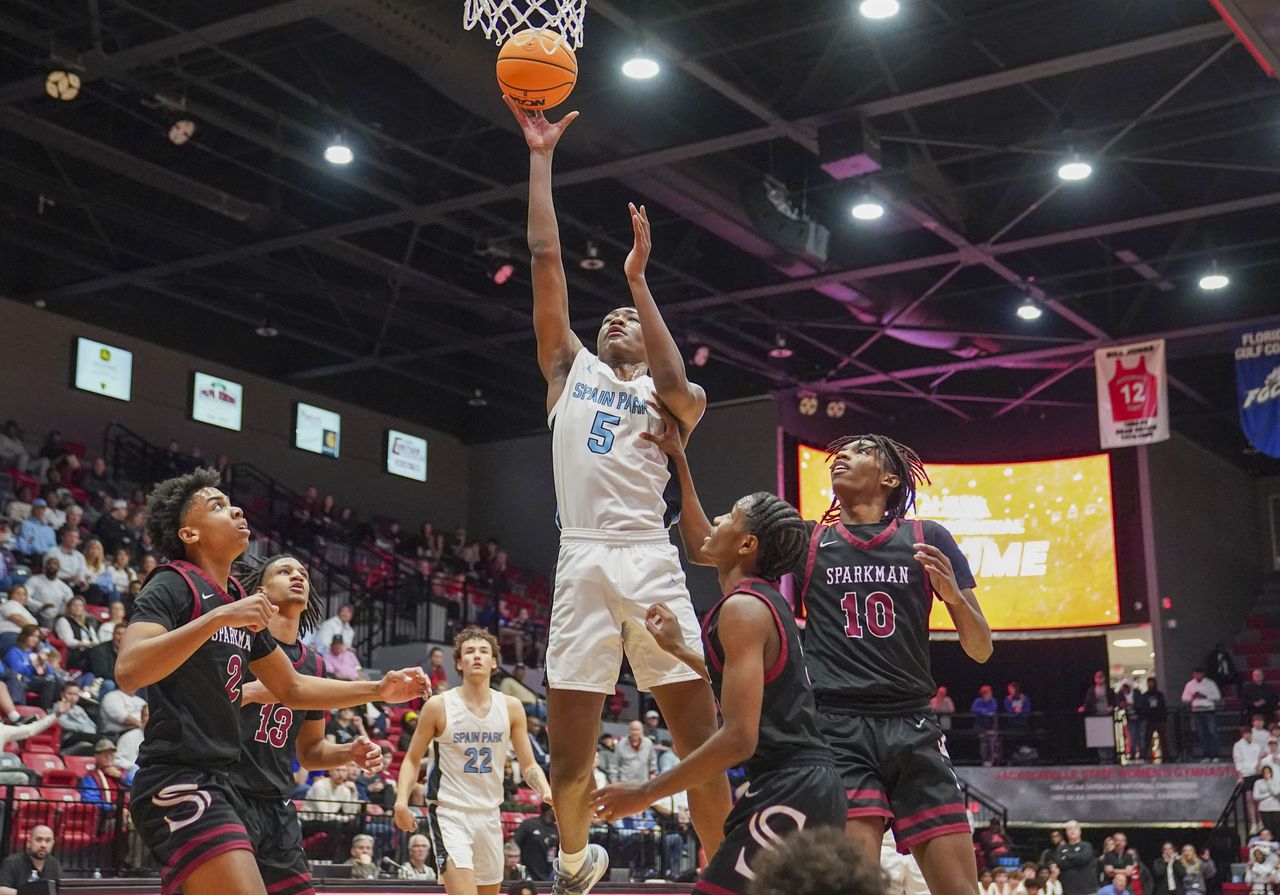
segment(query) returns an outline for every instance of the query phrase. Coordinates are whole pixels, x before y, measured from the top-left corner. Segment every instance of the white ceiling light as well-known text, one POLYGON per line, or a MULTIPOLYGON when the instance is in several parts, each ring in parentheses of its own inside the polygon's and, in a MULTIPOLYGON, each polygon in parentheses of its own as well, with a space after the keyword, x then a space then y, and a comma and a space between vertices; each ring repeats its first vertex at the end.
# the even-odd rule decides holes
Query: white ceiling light
POLYGON ((661 67, 655 59, 643 50, 638 50, 633 56, 625 61, 621 67, 622 72, 626 77, 638 80, 645 80, 654 78, 660 73, 661 67))
POLYGON ((774 347, 767 353, 770 358, 782 360, 787 359, 793 356, 794 351, 788 347, 784 336, 778 333, 775 337, 774 347))
POLYGON ((1064 181, 1072 182, 1082 181, 1090 177, 1093 172, 1093 166, 1078 156, 1074 157, 1060 166, 1057 172, 1059 178, 1064 181))
POLYGON ((862 0, 859 6, 859 13, 869 19, 878 20, 890 18, 898 14, 900 10, 900 3, 896 0, 862 0))
POLYGON ((488 402, 480 388, 475 388, 472 395, 468 400, 468 405, 474 408, 482 408, 487 406, 488 402))
POLYGON ((1212 265, 1210 272, 1201 277, 1199 281, 1199 287, 1205 291, 1217 291, 1226 288, 1230 283, 1229 277, 1218 270, 1216 259, 1212 265))
POLYGON ((1025 321, 1032 321, 1040 318, 1043 313, 1042 309, 1033 301, 1028 297, 1017 309, 1016 313, 1019 318, 1025 321))
POLYGON ((349 164, 354 160, 354 156, 353 152, 342 137, 338 136, 328 145, 324 151, 324 157, 327 162, 336 165, 345 165, 349 164))
POLYGON ((854 218, 861 221, 872 221, 880 219, 885 213, 884 204, 869 196, 861 199, 852 207, 851 213, 854 218))
POLYGON ((600 256, 599 248, 595 242, 588 240, 586 245, 585 256, 579 260, 578 264, 581 269, 592 271, 601 269, 605 267, 605 262, 600 256))
POLYGON ((196 124, 193 120, 186 118, 181 118, 173 122, 168 131, 168 139, 175 145, 180 146, 186 144, 194 134, 197 128, 196 124))
POLYGON ((1113 646, 1120 648, 1135 648, 1147 646, 1147 641, 1141 638, 1120 638, 1112 641, 1113 646))
POLYGON ((48 73, 45 84, 46 93, 53 98, 65 101, 72 101, 77 97, 81 87, 81 80, 79 75, 75 72, 56 69, 48 73))

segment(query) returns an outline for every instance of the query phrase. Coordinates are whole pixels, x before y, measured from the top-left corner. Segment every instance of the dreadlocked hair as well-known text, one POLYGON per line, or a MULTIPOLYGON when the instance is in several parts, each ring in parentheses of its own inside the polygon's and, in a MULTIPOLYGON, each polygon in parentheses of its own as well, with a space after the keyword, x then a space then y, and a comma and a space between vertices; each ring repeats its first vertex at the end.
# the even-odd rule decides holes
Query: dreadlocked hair
MULTIPOLYGON (((305 567, 305 563, 294 554, 282 553, 262 559, 244 557, 237 562, 234 571, 235 576, 241 583, 247 593, 252 594, 260 587, 264 587, 264 581, 271 566, 282 560, 292 559, 305 567)), ((307 606, 299 620, 299 631, 304 634, 318 627, 324 612, 324 607, 315 587, 309 587, 307 606)))
MULTIPOLYGON (((921 459, 914 450, 886 436, 874 434, 866 434, 844 437, 831 442, 825 450, 833 456, 849 445, 860 442, 867 442, 878 452, 886 469, 899 477, 900 483, 889 495, 885 508, 885 516, 902 518, 914 506, 918 487, 931 483, 921 459)), ((833 497, 832 503, 822 518, 822 524, 832 524, 838 521, 840 516, 840 505, 838 497, 833 497)))
POLYGON ((770 581, 778 581, 788 571, 798 565, 804 554, 808 541, 808 531, 800 515, 790 504, 773 494, 761 491, 746 496, 745 514, 749 532, 757 537, 758 545, 756 571, 759 576, 770 581))
POLYGON ((158 548, 161 555, 170 560, 185 558, 185 547, 178 534, 182 526, 182 519, 189 510, 197 493, 203 489, 218 487, 221 481, 219 473, 212 468, 200 468, 188 474, 162 481, 154 487, 147 501, 148 519, 147 526, 153 542, 158 548))

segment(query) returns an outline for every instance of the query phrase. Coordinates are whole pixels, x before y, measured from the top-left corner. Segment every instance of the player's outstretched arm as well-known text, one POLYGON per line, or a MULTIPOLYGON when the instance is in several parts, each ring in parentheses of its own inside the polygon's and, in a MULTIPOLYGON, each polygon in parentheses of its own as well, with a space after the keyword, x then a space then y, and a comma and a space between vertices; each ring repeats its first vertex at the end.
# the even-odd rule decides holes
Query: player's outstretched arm
POLYGON ((652 247, 650 226, 645 205, 628 204, 634 235, 633 247, 624 263, 624 271, 641 326, 648 364, 658 398, 670 409, 681 422, 685 438, 700 421, 706 406, 706 396, 701 386, 689 382, 683 357, 662 316, 647 283, 645 272, 652 247))
POLYGON ((541 767, 536 760, 528 737, 527 720, 523 704, 513 697, 505 696, 510 720, 510 738, 523 779, 546 801, 551 801, 552 797, 550 785, 541 767))
POLYGON ((776 636, 776 627, 771 610, 757 598, 743 595, 729 598, 722 607, 718 619, 719 638, 725 653, 721 699, 722 726, 707 740, 672 768, 644 783, 613 783, 593 793, 590 802, 608 820, 629 816, 646 808, 656 800, 703 784, 743 762, 753 754, 757 745, 765 676, 765 649, 776 636))
POLYGON ((295 709, 325 710, 340 706, 347 707, 374 701, 401 703, 420 696, 427 686, 426 674, 418 667, 387 673, 381 681, 343 681, 298 674, 282 650, 277 647, 271 654, 250 664, 251 670, 274 698, 270 700, 295 709))
POLYGON ((538 348, 538 363, 548 384, 548 411, 558 398, 573 361, 583 346, 570 327, 566 276, 563 265, 560 240, 552 193, 552 159, 557 142, 579 113, 570 112, 554 125, 540 112, 531 114, 504 96, 530 148, 530 182, 528 232, 534 304, 533 319, 538 348))
POLYGON ((322 771, 354 764, 367 772, 374 773, 383 769, 382 751, 365 736, 358 737, 351 743, 339 746, 325 738, 323 719, 306 720, 299 731, 296 746, 296 755, 301 766, 310 771, 322 771))
POLYGON ((672 458, 676 471, 681 491, 681 515, 678 525, 688 561, 698 565, 712 565, 702 554, 702 547, 712 528, 698 497, 684 449, 685 434, 682 425, 667 407, 659 401, 649 403, 650 412, 658 414, 664 424, 660 432, 640 432, 639 437, 656 445, 672 458))
MULTIPOLYGON (((116 683, 122 689, 131 694, 172 674, 214 634, 225 627, 247 628, 256 632, 266 628, 271 618, 278 610, 263 595, 257 594, 222 606, 180 626, 169 628, 158 622, 143 619, 131 623, 125 630, 115 667, 116 683)), ((138 603, 145 613, 149 607, 144 596, 138 603)))
POLYGON ((406 832, 414 832, 417 828, 417 819, 409 808, 409 798, 417 781, 421 762, 431 741, 442 733, 445 725, 445 712, 442 696, 433 696, 427 700, 401 765, 398 777, 394 815, 395 826, 406 832))

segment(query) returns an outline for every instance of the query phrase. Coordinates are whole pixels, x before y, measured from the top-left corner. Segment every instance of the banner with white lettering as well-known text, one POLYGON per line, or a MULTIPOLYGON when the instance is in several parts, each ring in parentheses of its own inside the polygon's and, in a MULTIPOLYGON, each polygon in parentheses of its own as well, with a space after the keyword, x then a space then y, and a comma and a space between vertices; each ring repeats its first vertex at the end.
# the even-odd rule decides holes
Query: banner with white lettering
POLYGON ((1234 344, 1241 423, 1245 436, 1256 449, 1271 457, 1280 458, 1280 328, 1240 330, 1236 332, 1234 344))
POLYGON ((1135 824, 1180 823, 1206 824, 1215 822, 1237 783, 1234 767, 1224 764, 1178 764, 1122 766, 1014 767, 956 767, 955 772, 962 781, 1006 806, 1010 817, 1020 823, 1061 823, 1068 818, 1092 824, 1125 822, 1135 824))
POLYGON ((1164 339, 1147 342, 1109 347, 1095 350, 1095 370, 1101 447, 1110 449, 1155 443, 1169 439, 1169 414, 1164 339))

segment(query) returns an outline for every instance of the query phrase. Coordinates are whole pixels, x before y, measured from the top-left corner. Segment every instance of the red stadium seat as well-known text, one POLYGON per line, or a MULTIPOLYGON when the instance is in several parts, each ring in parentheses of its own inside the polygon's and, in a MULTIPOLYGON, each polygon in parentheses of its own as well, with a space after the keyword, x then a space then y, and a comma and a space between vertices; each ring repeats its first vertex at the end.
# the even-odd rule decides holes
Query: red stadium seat
POLYGON ((24 765, 30 769, 42 775, 47 771, 53 769, 62 770, 65 766, 60 755, 42 752, 24 752, 21 757, 24 765))
POLYGON ((540 807, 542 803, 542 798, 540 794, 531 789, 522 786, 517 789, 515 796, 515 803, 529 805, 536 807, 540 807))
POLYGON ((394 751, 395 745, 391 740, 384 738, 372 740, 373 744, 381 748, 385 745, 389 749, 394 751))
POLYGON ((81 796, 77 787, 73 786, 42 786, 40 790, 41 798, 53 802, 81 802, 81 796))
POLYGON ((45 771, 40 778, 43 787, 73 787, 77 786, 79 778, 75 771, 67 768, 52 768, 45 771))
POLYGON ((42 740, 38 737, 19 743, 23 755, 31 754, 35 755, 56 756, 59 750, 58 746, 47 741, 42 740))
POLYGON ((80 848, 85 847, 99 838, 98 831, 103 809, 98 805, 91 803, 78 803, 61 805, 59 825, 56 831, 56 839, 62 848, 80 848))
POLYGON ((18 800, 30 800, 34 799, 39 800, 41 796, 38 788, 29 786, 17 786, 13 788, 14 798, 18 800))
POLYGON ((21 705, 14 708, 21 717, 33 717, 40 718, 45 716, 45 711, 37 706, 21 705))
POLYGON ((86 612, 91 616, 96 618, 101 622, 107 621, 110 617, 110 609, 108 606, 90 605, 86 605, 86 612))
POLYGON ((89 774, 95 766, 95 760, 93 756, 74 756, 68 755, 63 757, 65 767, 73 772, 77 778, 83 777, 89 774))

